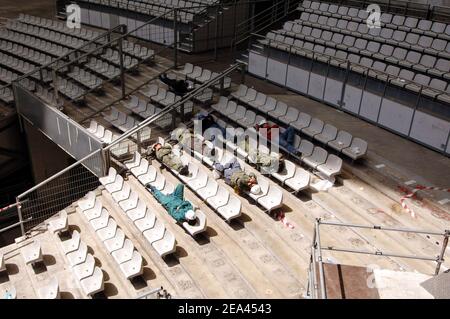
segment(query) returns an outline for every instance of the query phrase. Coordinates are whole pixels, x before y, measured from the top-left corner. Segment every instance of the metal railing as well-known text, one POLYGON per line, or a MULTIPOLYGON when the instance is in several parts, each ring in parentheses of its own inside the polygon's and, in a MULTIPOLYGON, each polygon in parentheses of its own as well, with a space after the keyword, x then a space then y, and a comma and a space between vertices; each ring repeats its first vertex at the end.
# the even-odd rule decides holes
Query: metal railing
POLYGON ((307 296, 313 299, 327 299, 327 292, 324 265, 322 257, 323 251, 370 255, 382 257, 391 257, 436 262, 436 266, 434 275, 438 275, 443 262, 450 235, 450 230, 446 230, 442 232, 418 230, 414 229, 396 228, 374 225, 372 226, 346 223, 326 222, 320 219, 316 219, 311 249, 311 255, 308 272, 308 281, 307 296), (365 229, 376 231, 387 232, 408 233, 424 235, 443 236, 442 244, 439 255, 434 257, 428 256, 423 256, 385 252, 380 250, 372 251, 343 248, 336 248, 332 246, 323 246, 320 237, 320 229, 322 225, 327 226, 343 227, 365 229), (316 267, 319 271, 318 275, 316 267))
POLYGON ((198 95, 201 95, 205 89, 210 87, 219 83, 223 86, 223 82, 224 78, 233 72, 242 68, 241 64, 238 63, 231 66, 218 75, 206 82, 200 85, 177 101, 141 122, 101 149, 97 150, 50 177, 23 193, 17 196, 16 201, 22 234, 68 206, 86 194, 87 192, 96 188, 100 185, 97 176, 85 168, 85 166, 92 166, 87 162, 95 161, 97 165, 103 167, 103 172, 107 172, 111 164, 110 159, 110 150, 124 141, 135 135, 139 136, 140 133, 144 128, 157 121, 165 115, 178 109, 186 102, 191 100, 198 95))

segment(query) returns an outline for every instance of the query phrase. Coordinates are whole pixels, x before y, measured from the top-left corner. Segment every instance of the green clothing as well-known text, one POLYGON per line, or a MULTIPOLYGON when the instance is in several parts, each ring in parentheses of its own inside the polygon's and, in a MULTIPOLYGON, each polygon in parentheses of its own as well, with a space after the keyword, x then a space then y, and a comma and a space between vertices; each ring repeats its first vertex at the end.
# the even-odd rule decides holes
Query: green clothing
POLYGON ((172 147, 168 144, 166 144, 156 151, 156 156, 158 160, 162 162, 167 166, 176 171, 179 172, 184 166, 182 162, 179 157, 172 153, 172 147))
POLYGON ((248 174, 241 170, 239 170, 232 173, 230 180, 230 184, 233 188, 237 188, 240 191, 249 191, 250 189, 248 184, 251 177, 255 177, 256 176, 252 173, 248 174))
POLYGON ((164 195, 161 191, 155 189, 152 194, 161 204, 176 221, 181 223, 185 221, 185 216, 186 212, 193 209, 192 204, 188 201, 184 199, 184 184, 178 184, 175 189, 173 193, 168 195, 164 195))

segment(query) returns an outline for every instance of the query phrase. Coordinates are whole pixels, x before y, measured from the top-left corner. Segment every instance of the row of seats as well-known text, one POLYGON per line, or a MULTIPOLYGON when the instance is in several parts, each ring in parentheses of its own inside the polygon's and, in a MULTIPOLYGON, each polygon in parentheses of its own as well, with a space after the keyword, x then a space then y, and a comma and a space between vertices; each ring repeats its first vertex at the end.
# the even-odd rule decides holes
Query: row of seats
MULTIPOLYGON (((120 66, 120 52, 117 50, 109 48, 108 47, 105 53, 101 55, 102 58, 116 65, 116 66, 120 66)), ((123 55, 123 65, 125 69, 132 69, 137 67, 139 63, 137 59, 132 57, 128 55, 123 55)))
MULTIPOLYGON (((195 66, 190 63, 185 63, 183 70, 179 71, 189 79, 193 80, 199 83, 204 83, 209 81, 219 75, 219 73, 210 71, 210 70, 203 68, 199 66, 195 66)), ((231 84, 231 78, 226 76, 223 80, 223 88, 226 89, 230 88, 231 84)), ((220 89, 221 84, 219 83, 215 84, 215 88, 220 89)))
POLYGON ((343 19, 337 19, 325 16, 321 16, 304 12, 299 19, 285 23, 283 29, 289 32, 299 33, 298 30, 302 25, 306 27, 323 29, 329 31, 337 31, 345 35, 355 36, 366 40, 389 44, 393 44, 402 48, 440 56, 447 58, 449 57, 449 41, 437 38, 433 38, 426 35, 420 35, 399 30, 395 30, 387 28, 368 28, 366 23, 361 23, 353 22, 343 19))
MULTIPOLYGON (((352 62, 359 63, 362 57, 366 57, 375 60, 379 60, 386 64, 396 66, 407 69, 411 69, 417 72, 428 73, 431 75, 435 75, 448 73, 446 77, 450 78, 450 73, 446 70, 450 70, 450 59, 436 57, 431 55, 401 48, 395 45, 384 44, 374 41, 369 41, 353 36, 347 35, 345 36, 336 32, 323 31, 320 29, 311 29, 310 27, 300 26, 294 31, 288 31, 282 30, 274 32, 270 32, 266 35, 267 39, 289 44, 296 46, 295 39, 306 41, 312 45, 318 44, 324 47, 323 53, 325 53, 325 47, 341 50, 348 54, 347 58, 352 62)), ((305 41, 302 46, 305 48, 305 41)), ((385 67, 380 71, 384 71, 385 67)))
POLYGON ((120 69, 112 64, 109 63, 100 59, 94 58, 96 57, 91 57, 87 63, 83 66, 90 70, 96 72, 96 73, 105 77, 110 80, 119 76, 120 74, 120 69))
MULTIPOLYGON (((270 183, 268 179, 260 175, 257 178, 258 185, 261 187, 261 191, 257 194, 248 193, 247 195, 269 212, 282 206, 283 204, 283 194, 281 189, 277 185, 270 183)), ((210 149, 202 153, 200 153, 195 150, 190 150, 189 145, 184 145, 180 144, 180 146, 192 152, 193 156, 197 158, 202 163, 212 169, 215 161, 224 165, 234 158, 234 155, 219 147, 215 147, 214 156, 210 149)), ((189 168, 194 177, 188 178, 186 182, 188 186, 198 192, 200 197, 205 196, 200 194, 207 186, 210 191, 215 189, 215 184, 210 176, 203 171, 189 168)), ((242 162, 241 168, 245 171, 245 166, 242 162)), ((202 137, 198 135, 195 137, 202 139, 202 137)), ((161 144, 164 141, 160 140, 161 144)))
MULTIPOLYGON (((87 128, 88 131, 98 138, 103 142, 109 144, 111 143, 120 136, 107 129, 103 126, 99 124, 95 121, 91 120, 89 128, 87 128)), ((129 155, 131 151, 133 143, 127 139, 122 141, 111 147, 111 152, 114 157, 119 158, 129 155)))
POLYGON ((53 30, 57 31, 61 33, 71 34, 72 35, 89 41, 94 39, 100 35, 100 33, 89 29, 81 28, 68 28, 66 23, 60 21, 43 18, 26 14, 19 14, 17 20, 24 23, 42 27, 53 30))
POLYGON ((53 88, 48 89, 38 84, 37 83, 36 88, 35 95, 37 96, 47 103, 54 106, 62 106, 63 102, 61 99, 58 103, 57 103, 53 88), (59 104, 59 105, 56 104, 60 103, 59 104))
POLYGON ((74 66, 71 72, 67 73, 67 76, 71 78, 77 82, 85 86, 90 89, 100 89, 103 83, 103 80, 97 76, 77 66, 74 66))
MULTIPOLYGON (((237 91, 231 93, 232 97, 242 102, 260 112, 275 119, 279 122, 293 127, 298 131, 312 138, 325 145, 328 145, 337 151, 341 152, 355 160, 365 156, 367 151, 368 146, 366 141, 360 138, 354 137, 346 131, 339 130, 331 124, 325 123, 321 120, 317 118, 312 118, 308 113, 297 111, 299 110, 284 103, 246 86, 241 84, 237 91), (338 136, 341 137, 345 136, 345 140, 337 140, 338 136), (336 146, 336 141, 345 143, 336 146)), ((236 103, 225 98, 219 99, 219 105, 215 106, 216 109, 229 117, 239 123, 237 119, 250 117, 250 113, 247 117, 248 110, 242 106, 239 108, 236 103)))
MULTIPOLYGON (((329 154, 326 150, 321 147, 316 146, 306 139, 302 139, 296 134, 293 146, 301 153, 301 158, 302 162, 312 169, 315 169, 326 176, 327 178, 331 178, 341 172, 342 164, 342 160, 337 156, 333 154, 329 154)), ((227 105, 225 109, 218 107, 214 108, 221 114, 236 122, 234 114, 238 113, 233 104, 230 106, 227 105)), ((349 152, 356 160, 359 155, 360 151, 359 146, 349 147, 349 152), (357 153, 355 157, 353 153, 357 153)), ((239 113, 246 115, 245 107, 243 111, 239 113)))
MULTIPOLYGON (((172 92, 156 84, 150 84, 139 91, 153 102, 159 104, 163 107, 166 107, 176 102, 181 100, 181 96, 176 95, 172 92)), ((193 101, 188 101, 184 103, 184 112, 187 113, 192 112, 193 108, 193 101)))
POLYGON ((0 49, 6 52, 8 52, 16 56, 41 65, 45 65, 50 63, 54 60, 51 56, 38 51, 34 50, 22 45, 3 40, 0 40, 0 49))
POLYGON ((157 218, 153 211, 148 207, 143 199, 135 191, 131 190, 129 183, 124 181, 114 168, 109 169, 108 175, 99 179, 101 183, 110 194, 114 200, 133 224, 139 231, 159 256, 163 257, 174 252, 176 248, 176 239, 172 232, 165 227, 164 222, 157 218))
MULTIPOLYGON (((450 25, 446 23, 413 17, 409 17, 401 15, 395 15, 385 12, 383 12, 380 17, 381 27, 391 28, 419 34, 425 34, 434 37, 439 37, 445 39, 450 40, 450 25)), ((341 18, 353 21, 365 23, 367 21, 369 14, 365 9, 360 9, 315 1, 311 1, 305 0, 298 9, 302 11, 330 16, 330 17, 341 18)))
POLYGON ((71 100, 77 102, 82 101, 84 98, 85 93, 86 95, 86 90, 69 80, 59 77, 57 79, 59 92, 71 100))
MULTIPOLYGON (((155 114, 159 113, 162 109, 157 107, 150 103, 148 103, 144 99, 140 99, 137 95, 131 95, 129 101, 121 101, 124 106, 135 114, 145 119, 155 114)), ((169 113, 158 120, 155 124, 164 129, 172 124, 173 115, 169 113)))
POLYGON ((109 213, 107 209, 103 207, 101 200, 96 197, 94 192, 91 192, 86 195, 86 202, 92 203, 92 198, 94 198, 92 208, 83 209, 79 206, 81 213, 85 217, 97 236, 102 242, 107 250, 116 262, 125 278, 129 280, 143 274, 143 259, 140 253, 135 248, 131 240, 125 236, 123 231, 109 213))
MULTIPOLYGON (((397 65, 387 64, 371 58, 350 53, 321 45, 303 41, 280 35, 276 35, 274 40, 261 40, 262 43, 281 50, 285 50, 300 56, 304 56, 310 59, 315 59, 344 69, 348 68, 352 71, 385 81, 400 87, 408 89, 416 93, 418 92, 446 102, 450 102, 450 88, 447 84, 447 79, 449 76, 448 67, 445 63, 441 64, 441 59, 436 62, 436 68, 426 70, 432 76, 439 76, 444 77, 444 80, 433 78, 429 76, 396 66, 397 65), (446 91, 443 90, 447 87, 446 91)), ((272 35, 268 34, 269 38, 272 35)))
MULTIPOLYGON (((0 64, 1 64, 16 71, 21 73, 22 74, 26 74, 36 69, 35 65, 7 54, 0 52, 0 64)), ((44 76, 43 82, 49 81, 50 79, 50 73, 46 71, 48 70, 43 70, 44 76)), ((36 73, 31 76, 37 79, 39 79, 39 75, 40 74, 36 73)))
MULTIPOLYGON (((90 41, 94 39, 100 35, 98 32, 83 28, 68 28, 66 24, 62 22, 28 15, 20 14, 18 20, 25 23, 46 28, 52 30, 56 31, 77 37, 85 40, 90 41)), ((154 51, 144 46, 129 41, 123 40, 123 51, 132 56, 142 59, 148 59, 154 55, 154 51)))
MULTIPOLYGON (((153 166, 147 160, 143 158, 139 152, 135 152, 133 159, 124 163, 131 172, 144 186, 149 184, 166 194, 173 192, 175 188, 173 184, 169 182, 161 172, 153 166)), ((207 226, 206 216, 195 204, 191 202, 194 210, 197 216, 196 224, 192 225, 186 222, 182 222, 182 227, 192 236, 194 236, 205 231, 207 226)))
MULTIPOLYGON (((183 163, 188 164, 189 176, 182 175, 170 168, 167 168, 184 183, 189 186, 191 190, 211 207, 228 222, 233 219, 238 218, 241 214, 241 207, 242 205, 240 199, 233 195, 224 187, 220 185, 210 176, 194 163, 190 160, 189 156, 179 153, 180 157, 183 163)), ((163 146, 165 142, 164 139, 160 138, 158 140, 163 146)))
POLYGON ((32 36, 13 31, 11 30, 5 29, 0 31, 0 38, 6 40, 31 47, 47 53, 57 57, 60 57, 67 54, 70 50, 66 47, 50 42, 36 38, 32 36))

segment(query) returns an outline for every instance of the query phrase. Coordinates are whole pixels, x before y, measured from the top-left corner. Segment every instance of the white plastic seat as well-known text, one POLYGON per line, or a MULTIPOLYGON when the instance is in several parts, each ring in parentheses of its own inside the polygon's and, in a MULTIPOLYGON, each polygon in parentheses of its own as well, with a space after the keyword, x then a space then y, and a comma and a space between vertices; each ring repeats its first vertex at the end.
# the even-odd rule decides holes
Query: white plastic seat
POLYGON ((193 70, 194 66, 190 63, 186 63, 184 66, 184 69, 179 71, 181 73, 185 75, 187 75, 193 72, 193 70))
POLYGON ((120 264, 119 266, 122 272, 127 279, 131 279, 137 276, 142 275, 143 271, 143 261, 142 257, 140 253, 136 251, 134 251, 130 260, 120 264))
POLYGON ((217 212, 227 221, 229 221, 240 216, 242 212, 241 211, 242 204, 240 199, 239 198, 235 196, 230 194, 228 201, 225 206, 221 206, 217 208, 217 212))
POLYGON ((118 203, 124 212, 128 212, 127 211, 137 207, 139 198, 139 194, 136 192, 132 190, 131 190, 129 198, 118 203))
POLYGON ((202 188, 197 189, 196 192, 203 200, 205 200, 217 194, 219 184, 212 178, 208 178, 206 186, 202 188))
POLYGON ((71 252, 76 251, 79 247, 81 240, 80 234, 79 233, 76 229, 72 232, 71 239, 66 240, 61 242, 61 246, 64 253, 67 254, 71 252))
POLYGON ((94 271, 95 265, 95 261, 94 257, 90 254, 87 254, 85 262, 77 265, 72 268, 72 271, 77 279, 80 281, 85 278, 92 276, 94 271))
POLYGON ((288 107, 286 103, 279 101, 278 101, 274 110, 268 112, 268 115, 274 117, 274 118, 278 118, 283 116, 286 115, 287 111, 288 111, 288 107))
POLYGON ((246 95, 248 88, 246 85, 242 84, 240 84, 237 91, 231 93, 231 95, 237 99, 246 95))
POLYGON ((293 177, 295 173, 296 169, 296 165, 290 161, 286 160, 284 162, 285 166, 284 170, 281 172, 276 172, 271 175, 274 177, 282 183, 286 182, 284 181, 286 180, 293 177))
POLYGON ((126 215, 133 221, 140 219, 144 217, 147 210, 147 207, 145 201, 141 199, 139 199, 137 204, 136 207, 126 211, 126 215))
POLYGON ((315 168, 320 165, 325 163, 326 160, 328 155, 327 151, 320 147, 315 147, 312 154, 310 156, 303 158, 303 162, 307 165, 313 168, 315 168))
POLYGON ((286 114, 277 118, 279 119, 277 120, 281 121, 281 122, 289 125, 291 122, 295 122, 298 118, 299 116, 299 112, 296 108, 292 107, 289 107, 286 114))
POLYGON ((153 228, 147 230, 143 232, 144 237, 145 237, 150 244, 163 238, 164 234, 165 228, 164 224, 158 219, 157 219, 153 228))
POLYGON ((83 212, 86 217, 88 220, 89 221, 100 217, 102 213, 103 206, 101 201, 99 200, 101 199, 97 199, 93 208, 89 209, 88 209, 83 212))
POLYGON ((217 191, 215 195, 207 198, 206 201, 209 204, 215 209, 217 210, 218 208, 227 204, 230 196, 228 190, 221 186, 218 186, 218 187, 217 191))
POLYGON ((104 290, 104 281, 103 272, 99 267, 95 267, 93 274, 91 276, 81 280, 80 284, 84 292, 87 296, 91 296, 104 290))
POLYGON ((59 299, 60 297, 59 284, 58 280, 55 276, 46 286, 39 288, 37 293, 40 299, 59 299))
POLYGON ((301 132, 311 137, 313 137, 318 134, 320 134, 323 130, 324 126, 324 122, 319 119, 315 118, 313 118, 309 126, 301 130, 301 132))
POLYGON ((298 150, 301 154, 301 157, 302 159, 309 156, 313 153, 314 148, 314 144, 313 144, 309 141, 305 139, 302 139, 298 148, 298 150))
POLYGON ((157 171, 156 177, 154 181, 149 183, 151 184, 150 185, 155 187, 157 189, 161 191, 163 190, 166 184, 166 179, 164 175, 161 172, 157 171))
POLYGON ((330 178, 334 176, 339 174, 341 172, 342 164, 342 160, 338 157, 336 155, 330 154, 327 158, 326 162, 325 163, 318 166, 317 165, 317 170, 323 174, 328 178, 330 178))
POLYGON ((310 173, 302 168, 297 166, 293 177, 285 180, 284 184, 288 186, 296 192, 298 192, 304 189, 308 188, 310 180, 310 173))
POLYGON ((42 251, 40 243, 38 241, 34 241, 34 242, 28 245, 21 248, 21 253, 23 257, 25 262, 27 265, 32 264, 43 261, 42 251))
POLYGON ((145 186, 146 184, 154 182, 157 176, 157 171, 155 167, 151 165, 149 165, 147 169, 146 173, 142 174, 137 177, 140 182, 145 186))
POLYGON ((96 200, 96 195, 94 191, 89 191, 82 199, 78 200, 78 206, 82 211, 93 208, 95 204, 96 200))
POLYGON ((176 248, 176 241, 175 237, 172 232, 171 232, 166 229, 164 233, 163 238, 152 243, 152 246, 158 254, 162 257, 163 257, 172 253, 175 252, 176 248))
POLYGON ((279 187, 274 185, 270 185, 269 189, 266 195, 258 198, 257 201, 260 205, 264 207, 268 212, 272 211, 272 210, 282 206, 283 195, 282 191, 279 187))
POLYGON ((226 115, 232 120, 235 121, 237 121, 245 117, 246 109, 244 106, 240 105, 238 105, 236 110, 234 113, 226 115))
POLYGON ((62 210, 60 213, 60 216, 56 219, 50 220, 49 223, 49 230, 50 230, 54 233, 58 233, 67 231, 68 229, 68 218, 66 210, 62 210))
POLYGON ((155 214, 148 209, 147 209, 145 214, 142 218, 134 220, 134 223, 137 228, 141 231, 141 233, 154 227, 155 226, 156 218, 155 214))
POLYGON ((325 144, 335 139, 337 135, 337 128, 334 126, 329 124, 325 124, 325 125, 322 132, 321 133, 314 136, 314 140, 315 139, 325 144))
POLYGON ((124 244, 125 239, 125 235, 123 231, 119 228, 118 228, 113 238, 108 239, 104 241, 105 246, 110 253, 112 253, 114 251, 122 248, 124 244))
POLYGON ((110 218, 109 218, 107 226, 96 231, 97 235, 102 242, 103 240, 103 242, 114 237, 117 231, 117 224, 114 219, 110 218))
POLYGON ((203 170, 199 170, 195 178, 192 179, 187 182, 188 186, 192 188, 193 190, 197 190, 201 188, 205 187, 208 181, 208 175, 203 170))
POLYGON ((277 105, 277 100, 272 97, 267 97, 267 98, 263 106, 259 107, 259 110, 262 112, 267 113, 272 111, 275 110, 275 109, 277 105))
POLYGON ((244 96, 239 97, 239 100, 245 103, 248 103, 255 100, 258 92, 254 89, 253 88, 249 88, 244 96))
POLYGON ((261 197, 267 195, 270 185, 267 179, 263 178, 264 177, 261 177, 257 178, 258 185, 260 186, 261 190, 258 194, 254 194, 250 192, 249 191, 249 196, 255 200, 256 200, 261 197))
POLYGON ((354 160, 356 160, 366 155, 367 149, 367 142, 359 138, 354 138, 352 141, 351 145, 349 147, 342 150, 342 153, 348 156, 354 160))
POLYGON ((118 203, 121 201, 128 199, 130 197, 131 189, 130 185, 129 184, 124 182, 123 185, 122 189, 116 192, 112 192, 112 194, 111 194, 114 200, 118 203))
POLYGON ((266 103, 267 97, 264 93, 258 92, 254 100, 253 101, 249 101, 248 104, 249 105, 257 109, 258 109, 264 105, 266 103))
POLYGON ((74 266, 82 263, 85 262, 87 255, 87 245, 82 240, 77 250, 71 252, 66 255, 70 265, 73 267, 74 266))
POLYGON ((106 185, 104 185, 107 191, 111 193, 113 193, 119 191, 123 188, 124 181, 122 177, 118 174, 117 174, 114 182, 106 185))
POLYGON ((109 212, 104 208, 103 208, 99 217, 94 219, 92 219, 89 221, 93 229, 96 231, 107 226, 109 217, 109 212))
POLYGON ((133 157, 131 160, 127 161, 124 162, 125 166, 129 169, 131 169, 140 166, 142 158, 140 153, 138 152, 134 152, 133 157))
POLYGON ((328 142, 328 146, 338 151, 342 151, 345 148, 349 147, 353 138, 351 134, 345 131, 339 131, 335 140, 328 142))
POLYGON ((182 224, 186 231, 192 236, 194 236, 206 230, 207 225, 206 221, 206 217, 204 213, 198 209, 196 209, 197 221, 195 225, 191 225, 187 222, 183 222, 182 224))
POLYGON ((115 261, 119 264, 123 263, 127 261, 131 260, 133 253, 134 249, 134 245, 130 239, 126 238, 124 242, 123 247, 119 249, 112 252, 111 254, 115 261))

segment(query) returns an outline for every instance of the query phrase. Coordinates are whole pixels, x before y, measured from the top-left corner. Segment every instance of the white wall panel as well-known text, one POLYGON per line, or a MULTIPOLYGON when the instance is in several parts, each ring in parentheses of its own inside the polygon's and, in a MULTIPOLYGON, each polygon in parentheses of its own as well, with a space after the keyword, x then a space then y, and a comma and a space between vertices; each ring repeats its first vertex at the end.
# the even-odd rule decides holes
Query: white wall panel
POLYGON ((344 101, 343 109, 344 109, 350 112, 357 114, 358 112, 359 107, 362 93, 361 89, 350 85, 346 85, 346 86, 343 99, 344 101))
POLYGON ((268 79, 283 86, 286 84, 286 78, 287 66, 286 64, 270 58, 268 58, 267 73, 267 79, 268 79))
POLYGON ((288 67, 287 83, 287 87, 288 87, 293 90, 304 94, 307 94, 308 85, 309 71, 296 67, 292 66, 288 67))
POLYGON ((387 99, 383 99, 379 119, 379 123, 400 133, 407 135, 412 119, 413 109, 402 105, 394 101, 387 99))
POLYGON ((447 139, 450 129, 450 123, 444 120, 435 117, 423 112, 416 111, 410 135, 412 138, 416 139, 421 142, 428 145, 441 150, 445 150, 447 139))
POLYGON ((381 97, 377 95, 367 91, 366 90, 363 94, 359 115, 363 117, 372 121, 376 122, 380 108, 381 101, 381 97))
POLYGON ((323 99, 325 84, 325 77, 312 72, 310 75, 310 77, 308 89, 308 94, 316 98, 321 100, 323 99))
POLYGON ((324 100, 329 103, 335 106, 339 106, 339 102, 341 98, 343 83, 334 79, 328 78, 325 85, 324 100))
POLYGON ((266 69, 267 59, 266 57, 256 53, 250 50, 249 55, 249 64, 248 69, 249 73, 250 73, 263 78, 266 78, 266 69))

